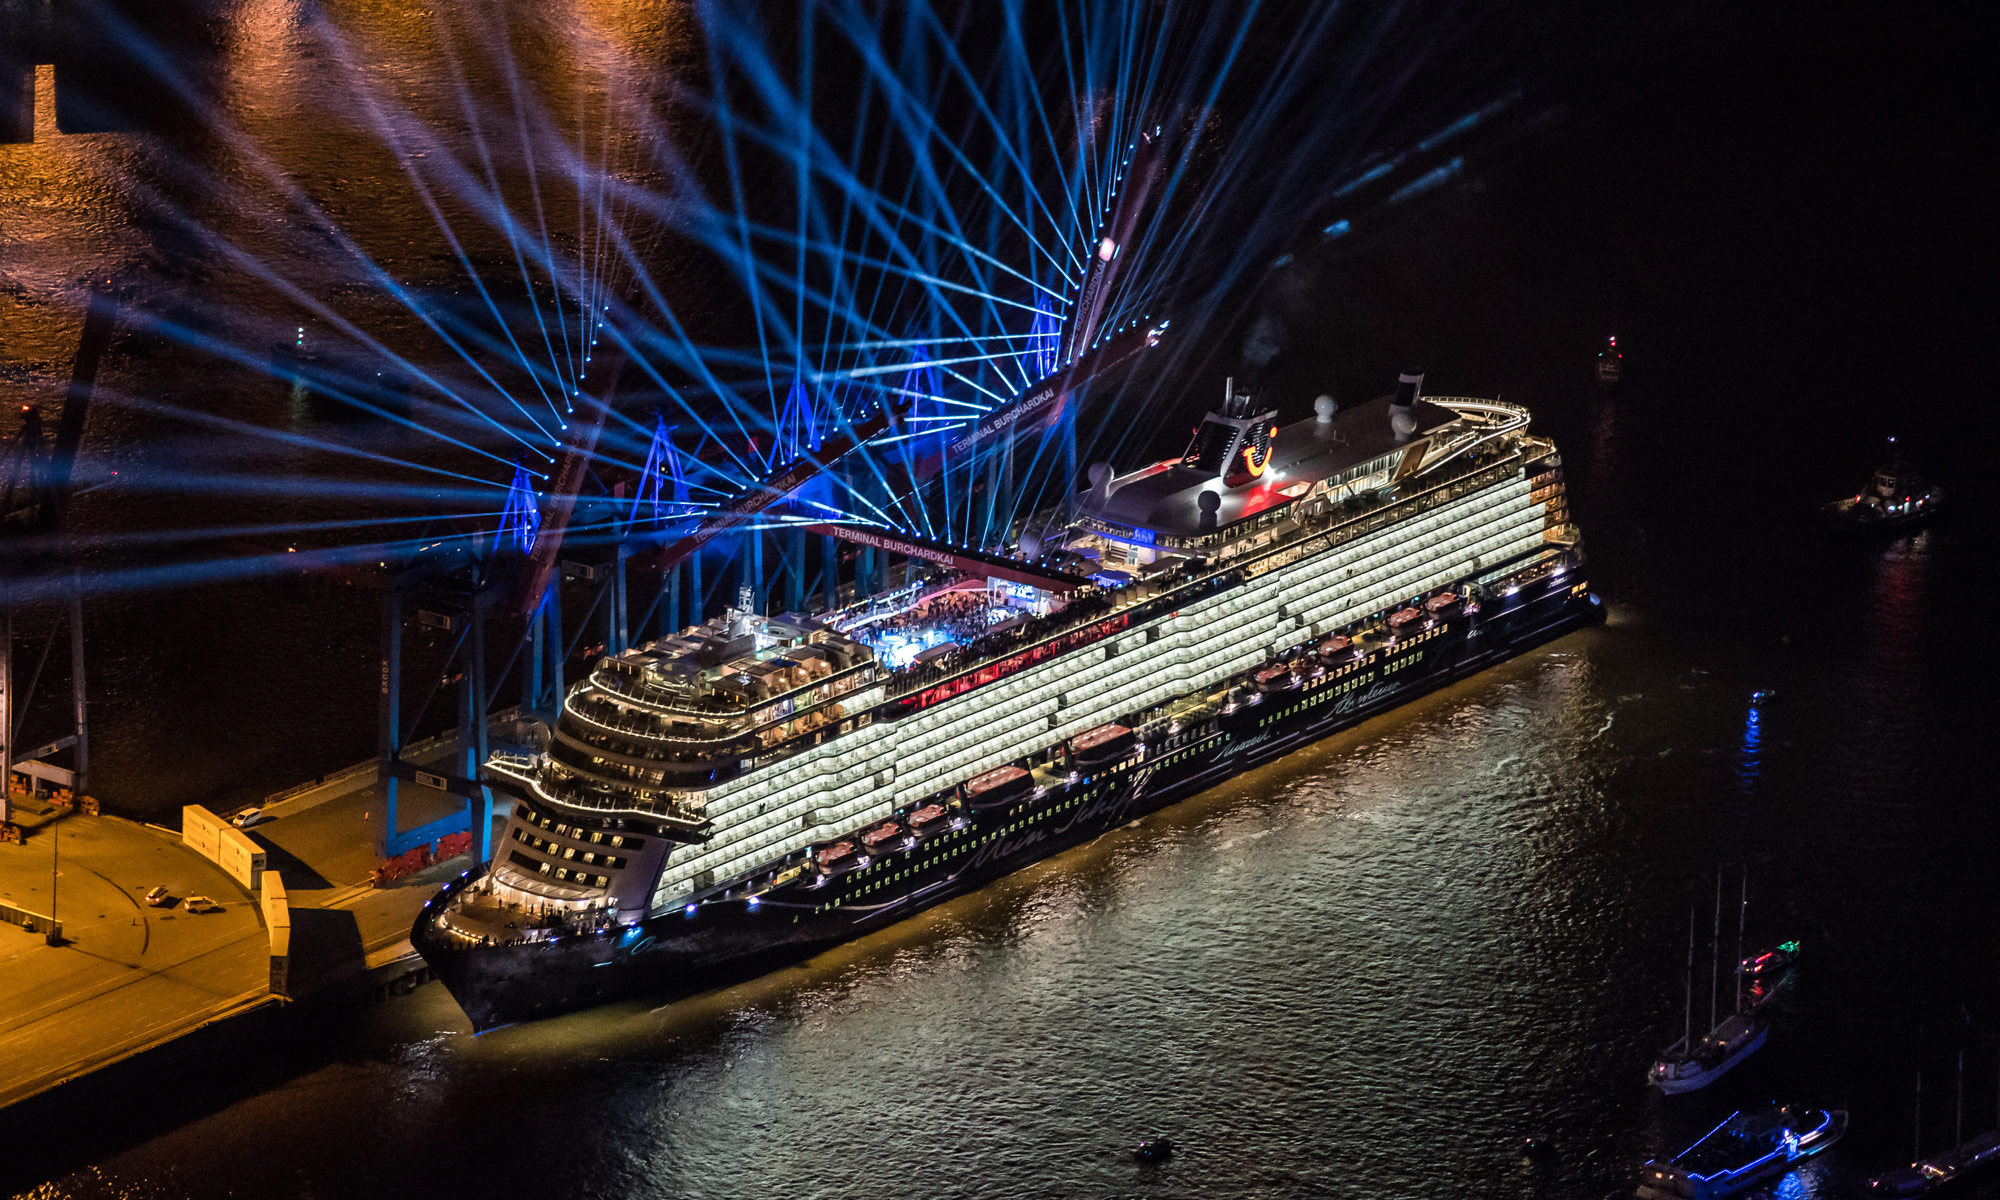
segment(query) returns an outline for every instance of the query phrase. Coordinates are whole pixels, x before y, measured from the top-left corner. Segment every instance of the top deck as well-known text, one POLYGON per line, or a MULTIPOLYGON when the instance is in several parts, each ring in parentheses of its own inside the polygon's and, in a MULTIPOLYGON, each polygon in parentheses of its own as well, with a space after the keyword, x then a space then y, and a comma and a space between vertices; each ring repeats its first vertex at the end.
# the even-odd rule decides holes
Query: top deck
POLYGON ((1310 418, 1277 428, 1263 472, 1234 486, 1172 459, 1108 480, 1106 487, 1088 490, 1079 497, 1084 514, 1143 534, 1185 538, 1223 530, 1311 491, 1315 485, 1382 473, 1415 448, 1420 454, 1430 435, 1460 419, 1452 409, 1420 399, 1413 407, 1414 429, 1408 436, 1399 436, 1390 423, 1391 397, 1384 397, 1335 412, 1329 421, 1310 418), (1199 496, 1210 491, 1220 498, 1213 528, 1204 528, 1199 496))

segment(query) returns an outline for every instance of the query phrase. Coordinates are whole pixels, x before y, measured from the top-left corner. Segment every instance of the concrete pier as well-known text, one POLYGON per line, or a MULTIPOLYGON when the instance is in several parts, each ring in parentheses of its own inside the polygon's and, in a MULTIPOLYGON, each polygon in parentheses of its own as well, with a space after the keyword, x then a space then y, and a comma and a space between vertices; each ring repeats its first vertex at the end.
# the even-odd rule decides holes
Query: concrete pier
MULTIPOLYGON (((408 928, 441 881, 471 865, 469 856, 441 863, 382 888, 372 886, 386 804, 370 763, 279 794, 244 831, 265 851, 265 870, 283 878, 291 920, 283 998, 273 993, 272 944, 256 897, 218 866, 182 845, 178 832, 115 817, 75 815, 32 800, 21 802, 16 817, 28 829, 24 845, 0 845, 0 901, 41 914, 53 907, 62 924, 62 944, 50 945, 42 934, 0 922, 0 1109, 86 1074, 134 1058, 210 1025, 289 1000, 332 1002, 366 995, 378 984, 421 967, 408 946, 408 928), (180 902, 199 893, 222 904, 221 913, 193 914, 180 902), (171 908, 145 905, 144 893, 161 884, 177 899, 171 908)), ((405 825, 427 823, 463 805, 445 794, 405 782, 400 799, 405 825)), ((430 754, 447 757, 451 746, 439 745, 430 754)))
POLYGON ((63 927, 60 945, 15 926, 0 926, 0 1105, 10 1104, 224 1017, 269 1003, 267 938, 254 901, 221 869, 182 847, 173 833, 112 817, 77 816, 21 801, 16 816, 29 832, 25 845, 0 845, 0 899, 46 914, 52 906, 63 927), (144 905, 142 896, 162 884, 179 900, 199 893, 220 902, 223 911, 203 914, 144 905))

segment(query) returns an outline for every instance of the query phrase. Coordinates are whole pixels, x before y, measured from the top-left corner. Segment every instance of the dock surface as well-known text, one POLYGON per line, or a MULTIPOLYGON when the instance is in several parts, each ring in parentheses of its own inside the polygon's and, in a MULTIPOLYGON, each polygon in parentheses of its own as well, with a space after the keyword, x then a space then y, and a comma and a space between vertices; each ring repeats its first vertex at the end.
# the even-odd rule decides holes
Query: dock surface
MULTIPOLYGON (((184 846, 174 831, 110 816, 80 816, 25 800, 16 817, 29 831, 24 845, 0 845, 0 900, 37 912, 48 912, 52 881, 64 942, 50 946, 41 934, 0 923, 0 1109, 77 1078, 219 1021, 284 1001, 270 993, 269 939, 255 898, 220 868, 184 846), (192 914, 181 903, 190 895, 206 895, 223 905, 221 913, 192 914), (165 885, 176 901, 171 907, 149 907, 142 897, 156 885, 165 885)), ((469 866, 469 858, 440 864, 381 889, 370 886, 384 814, 382 792, 371 771, 355 769, 273 801, 245 832, 266 849, 267 869, 279 871, 289 892, 292 919, 290 995, 299 999, 365 982, 370 973, 408 960, 408 929, 441 880, 469 866)), ((457 803, 441 793, 404 784, 401 823, 408 828, 446 815, 457 803)))

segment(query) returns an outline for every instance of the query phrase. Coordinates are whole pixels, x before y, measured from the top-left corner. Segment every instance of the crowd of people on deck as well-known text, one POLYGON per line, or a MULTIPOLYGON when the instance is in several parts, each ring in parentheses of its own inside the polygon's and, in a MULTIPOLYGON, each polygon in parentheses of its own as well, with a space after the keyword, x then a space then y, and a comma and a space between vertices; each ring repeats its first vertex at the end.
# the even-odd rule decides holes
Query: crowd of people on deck
POLYGON ((980 636, 988 629, 990 605, 985 591, 954 590, 940 594, 899 614, 870 624, 866 632, 870 639, 904 631, 912 633, 933 629, 941 631, 948 640, 963 644, 980 636))

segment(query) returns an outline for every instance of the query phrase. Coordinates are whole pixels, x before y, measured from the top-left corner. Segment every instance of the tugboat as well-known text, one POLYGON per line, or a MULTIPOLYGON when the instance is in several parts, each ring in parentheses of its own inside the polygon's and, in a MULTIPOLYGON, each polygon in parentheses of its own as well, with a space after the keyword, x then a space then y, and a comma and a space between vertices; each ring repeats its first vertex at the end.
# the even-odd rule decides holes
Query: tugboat
POLYGON ((1615 385, 1619 382, 1622 374, 1622 354, 1618 348, 1616 336, 1612 336, 1607 339, 1606 347, 1599 352, 1596 362, 1596 378, 1600 385, 1607 387, 1615 385))
POLYGON ((1753 1113, 1738 1112, 1667 1162, 1649 1161, 1636 1195, 1643 1200, 1719 1200, 1790 1172, 1797 1163, 1830 1147, 1844 1134, 1849 1116, 1842 1110, 1802 1109, 1784 1105, 1753 1113))
POLYGON ((1936 515, 1944 504, 1944 490, 1934 484, 1928 484, 1900 450, 1895 438, 1889 438, 1890 463, 1876 471, 1866 486, 1857 495, 1828 503, 1822 510, 1823 517, 1834 530, 1845 533, 1902 533, 1918 527, 1936 515))

